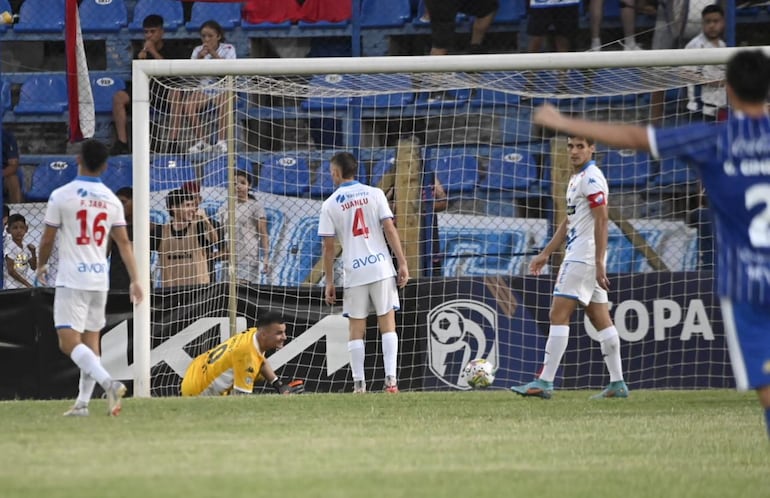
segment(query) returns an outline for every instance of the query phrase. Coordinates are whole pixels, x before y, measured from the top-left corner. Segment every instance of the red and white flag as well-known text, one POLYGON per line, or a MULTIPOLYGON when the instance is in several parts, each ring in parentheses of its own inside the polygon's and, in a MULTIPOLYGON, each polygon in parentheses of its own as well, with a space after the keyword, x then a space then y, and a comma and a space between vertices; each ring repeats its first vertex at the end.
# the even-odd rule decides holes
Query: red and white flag
POLYGON ((95 114, 94 101, 90 83, 88 67, 82 38, 77 0, 66 0, 65 31, 66 62, 67 76, 70 137, 70 142, 76 142, 93 136, 95 132, 95 114))

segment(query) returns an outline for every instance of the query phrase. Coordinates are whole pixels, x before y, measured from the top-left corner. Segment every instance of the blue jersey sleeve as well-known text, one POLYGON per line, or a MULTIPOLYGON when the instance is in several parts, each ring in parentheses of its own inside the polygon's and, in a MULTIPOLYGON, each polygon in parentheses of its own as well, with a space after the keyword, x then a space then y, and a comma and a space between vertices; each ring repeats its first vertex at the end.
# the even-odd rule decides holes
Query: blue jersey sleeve
POLYGON ((658 129, 650 128, 650 148, 653 156, 657 159, 675 157, 685 160, 698 169, 706 168, 713 164, 720 164, 714 162, 720 142, 721 128, 717 125, 700 123, 681 127, 658 129))

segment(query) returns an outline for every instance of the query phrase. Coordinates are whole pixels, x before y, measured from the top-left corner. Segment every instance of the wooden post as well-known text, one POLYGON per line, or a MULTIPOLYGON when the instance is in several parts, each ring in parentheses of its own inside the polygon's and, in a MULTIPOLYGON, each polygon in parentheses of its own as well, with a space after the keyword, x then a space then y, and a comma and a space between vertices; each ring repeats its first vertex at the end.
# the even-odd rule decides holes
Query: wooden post
POLYGON ((411 276, 415 277, 421 274, 421 214, 422 196, 420 152, 418 144, 413 139, 403 139, 398 142, 396 159, 395 192, 395 211, 396 223, 411 276))
MULTIPOLYGON (((554 225, 553 227, 554 233, 560 224, 567 216, 566 191, 570 176, 572 175, 573 169, 569 159, 569 155, 567 151, 567 139, 564 137, 555 137, 551 139, 551 168, 552 190, 552 198, 554 209, 554 225)), ((550 263, 553 268, 554 273, 558 272, 559 267, 562 261, 564 254, 563 246, 553 252, 550 263)))

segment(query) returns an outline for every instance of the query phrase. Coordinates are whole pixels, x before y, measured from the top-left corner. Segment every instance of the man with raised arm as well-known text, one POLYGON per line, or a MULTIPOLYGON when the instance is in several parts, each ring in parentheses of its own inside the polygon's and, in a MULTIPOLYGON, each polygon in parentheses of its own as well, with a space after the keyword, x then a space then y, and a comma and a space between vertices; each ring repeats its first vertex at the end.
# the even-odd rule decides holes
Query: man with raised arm
POLYGON ((605 177, 593 160, 595 150, 594 141, 579 135, 568 137, 567 147, 573 171, 567 189, 567 217, 562 221, 551 240, 539 255, 534 257, 530 264, 530 272, 538 276, 551 254, 566 241, 565 256, 557 277, 551 305, 549 335, 546 344, 543 368, 537 379, 525 385, 511 387, 512 391, 523 396, 533 396, 549 399, 553 391, 553 381, 568 344, 570 319, 579 303, 585 307, 585 312, 598 333, 603 356, 610 375, 610 384, 593 398, 628 398, 628 389, 623 377, 621 361, 619 335, 609 315, 607 290, 609 286, 605 265, 608 235, 608 186, 605 177))
POLYGON ((337 190, 322 204, 318 232, 323 239, 323 262, 326 281, 325 301, 332 306, 336 301, 334 278, 335 239, 339 240, 343 248, 344 277, 343 315, 349 319, 349 339, 348 346, 355 393, 366 393, 364 369, 366 319, 372 305, 377 315, 382 345, 386 392, 397 393, 397 367, 398 337, 396 332, 395 311, 400 308, 397 287, 404 288, 409 278, 407 263, 393 219, 393 215, 383 190, 359 183, 355 179, 359 164, 351 153, 342 152, 334 155, 330 163, 330 171, 337 190), (398 272, 394 268, 388 244, 397 258, 398 272))
POLYGON ((119 251, 130 278, 129 293, 132 303, 139 303, 143 297, 142 290, 137 281, 137 270, 131 242, 126 231, 126 223, 122 204, 112 191, 101 182, 100 177, 107 166, 108 151, 105 145, 95 140, 86 140, 82 144, 78 160, 78 176, 71 182, 53 191, 48 201, 45 217, 45 227, 40 244, 37 272, 37 281, 46 286, 48 262, 56 237, 59 232, 59 256, 54 303, 54 322, 58 335, 60 348, 80 369, 79 394, 73 407, 63 414, 67 416, 87 416, 89 403, 96 381, 104 388, 108 401, 108 415, 117 416, 121 409, 121 400, 127 389, 121 382, 112 379, 100 362, 100 331, 106 324, 105 309, 109 287, 109 262, 107 256, 107 238, 111 237, 119 251))
POLYGON ((282 316, 274 312, 268 312, 257 318, 256 326, 236 335, 214 348, 196 357, 187 368, 181 387, 182 396, 211 396, 251 394, 256 380, 264 379, 280 394, 304 393, 304 384, 297 379, 285 385, 275 373, 265 355, 269 351, 282 348, 286 338, 286 325, 282 316))
POLYGON ((732 110, 727 121, 718 123, 702 123, 673 128, 658 128, 595 122, 563 116, 553 106, 543 106, 535 112, 533 120, 536 124, 569 134, 578 133, 618 148, 633 148, 651 152, 653 157, 678 157, 690 163, 697 172, 709 198, 717 236, 717 288, 720 299, 727 342, 737 387, 741 390, 755 389, 764 410, 768 432, 770 437, 770 336, 767 325, 770 321, 770 118, 767 107, 767 100, 770 89, 770 58, 759 50, 743 50, 732 56, 728 62, 726 72, 728 101, 732 110))

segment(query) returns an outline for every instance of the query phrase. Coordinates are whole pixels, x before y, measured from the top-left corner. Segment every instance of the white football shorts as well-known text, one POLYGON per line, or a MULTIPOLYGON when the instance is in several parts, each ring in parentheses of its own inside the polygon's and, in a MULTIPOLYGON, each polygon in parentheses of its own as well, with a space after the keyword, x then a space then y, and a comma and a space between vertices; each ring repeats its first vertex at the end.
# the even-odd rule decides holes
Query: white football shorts
POLYGON ((100 331, 106 325, 105 309, 108 291, 93 291, 79 290, 62 287, 57 287, 55 291, 54 304, 54 323, 56 328, 70 328, 78 332, 91 331, 100 331))
POLYGON ((608 303, 608 296, 606 290, 600 287, 596 280, 596 267, 585 263, 574 261, 564 261, 561 266, 556 280, 553 295, 556 296, 575 299, 585 306, 592 302, 599 303, 608 303))
POLYGON ((399 297, 395 279, 395 277, 390 277, 364 285, 345 288, 343 298, 343 316, 356 319, 363 319, 368 317, 372 308, 378 317, 386 314, 390 311, 400 309, 399 297))

